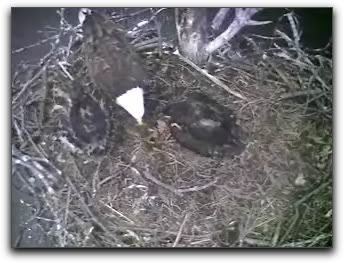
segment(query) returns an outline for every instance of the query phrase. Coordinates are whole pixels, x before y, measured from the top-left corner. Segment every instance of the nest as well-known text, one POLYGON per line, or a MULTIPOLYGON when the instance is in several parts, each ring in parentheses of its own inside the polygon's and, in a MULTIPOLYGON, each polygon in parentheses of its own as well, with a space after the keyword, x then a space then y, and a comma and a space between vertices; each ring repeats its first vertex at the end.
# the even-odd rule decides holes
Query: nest
MULTIPOLYGON (((159 105, 151 110, 150 134, 143 137, 135 131, 133 123, 119 125, 125 117, 121 112, 112 117, 112 129, 106 141, 106 154, 91 155, 73 151, 63 139, 63 113, 55 109, 68 103, 64 94, 70 92, 72 80, 88 83, 86 68, 77 44, 77 29, 64 20, 61 12, 61 26, 58 30, 51 50, 38 65, 21 64, 14 74, 12 84, 12 150, 13 184, 30 194, 35 202, 32 218, 27 222, 26 227, 38 225, 45 230, 50 246, 71 247, 208 247, 275 246, 286 245, 291 231, 286 217, 299 186, 295 183, 301 173, 306 175, 306 181, 314 182, 320 174, 328 186, 328 177, 319 172, 309 172, 309 167, 297 148, 291 146, 299 140, 305 118, 321 114, 324 120, 332 119, 332 61, 320 55, 309 55, 295 46, 290 38, 277 37, 279 41, 284 40, 290 48, 275 47, 263 50, 259 47, 260 37, 246 39, 253 45, 242 61, 229 60, 225 49, 219 51, 216 57, 218 61, 213 75, 228 87, 244 96, 245 100, 233 96, 176 56, 156 45, 141 45, 139 49, 148 69, 154 74, 153 94, 158 94, 159 105), (179 100, 194 91, 201 91, 235 112, 238 124, 243 128, 246 151, 232 159, 213 159, 200 156, 180 146, 171 136, 167 122, 160 113, 162 108, 169 103, 179 100), (61 41, 62 37, 69 39, 67 46, 61 41)), ((150 29, 134 36, 142 42, 156 37, 154 30, 150 29)), ((98 99, 102 97, 91 86, 89 91, 98 99)))

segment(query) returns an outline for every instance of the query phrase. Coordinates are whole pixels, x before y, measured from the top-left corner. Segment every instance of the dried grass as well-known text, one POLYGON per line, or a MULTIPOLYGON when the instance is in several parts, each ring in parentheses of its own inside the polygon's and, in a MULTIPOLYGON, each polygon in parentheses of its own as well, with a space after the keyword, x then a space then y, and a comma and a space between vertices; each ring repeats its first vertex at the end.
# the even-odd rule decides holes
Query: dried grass
MULTIPOLYGON (((60 128, 58 102, 68 103, 63 94, 71 88, 71 79, 86 81, 83 61, 78 50, 72 48, 78 29, 73 27, 64 19, 62 10, 60 27, 56 32, 51 50, 39 65, 22 64, 14 75, 12 83, 12 148, 13 183, 19 182, 21 189, 32 194, 36 204, 36 212, 26 226, 40 225, 46 232, 52 244, 58 247, 270 247, 328 246, 332 239, 332 226, 329 211, 331 207, 331 163, 324 169, 314 168, 305 154, 299 149, 305 149, 304 130, 312 116, 326 120, 332 119, 332 61, 320 55, 308 55, 290 38, 283 36, 290 48, 273 47, 262 51, 257 46, 244 61, 237 62, 225 58, 224 51, 220 50, 216 56, 220 63, 214 75, 232 89, 246 97, 245 101, 234 97, 194 70, 170 52, 147 48, 141 50, 148 68, 154 73, 155 89, 161 93, 161 106, 156 109, 155 120, 152 133, 155 143, 148 143, 149 139, 140 137, 134 132, 123 141, 116 140, 116 129, 107 156, 94 157, 71 153, 60 140, 62 132, 60 128), (244 132, 243 139, 247 144, 246 150, 240 155, 231 160, 218 160, 201 157, 183 148, 172 139, 163 118, 158 113, 166 103, 179 100, 193 90, 202 90, 220 103, 233 109, 244 132), (305 183, 300 185, 294 183, 300 174, 304 175, 305 183), (59 39, 63 36, 69 39, 67 46, 59 39), (315 202, 321 203, 322 211, 317 210, 315 202), (320 228, 316 216, 322 219, 320 228), (305 235, 302 240, 299 233, 305 235)), ((324 162, 328 164, 331 158, 331 152, 324 162)), ((148 40, 142 37, 140 41, 148 40)))

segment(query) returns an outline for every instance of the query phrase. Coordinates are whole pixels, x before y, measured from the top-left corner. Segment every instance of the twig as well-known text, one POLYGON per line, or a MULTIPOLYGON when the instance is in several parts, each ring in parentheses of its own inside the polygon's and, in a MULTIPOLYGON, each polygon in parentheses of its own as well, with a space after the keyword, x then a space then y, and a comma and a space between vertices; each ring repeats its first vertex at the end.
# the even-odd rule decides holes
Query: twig
POLYGON ((218 180, 216 178, 215 180, 206 184, 202 186, 196 186, 188 188, 182 189, 178 189, 178 191, 183 193, 188 192, 193 192, 203 190, 217 183, 218 180))
POLYGON ((39 79, 42 74, 46 69, 46 66, 43 66, 34 76, 23 85, 23 87, 14 98, 12 101, 12 105, 14 105, 17 100, 21 97, 26 90, 32 83, 38 79, 39 79))
POLYGON ((62 69, 62 70, 70 80, 74 81, 74 79, 71 75, 67 70, 64 65, 66 63, 62 62, 58 62, 59 67, 62 69))
MULTIPOLYGON (((153 44, 143 45, 145 46, 140 46, 135 48, 137 52, 144 52, 144 50, 150 49, 150 50, 154 48, 159 47, 159 43, 151 43, 153 44)), ((157 52, 159 55, 159 50, 157 52)), ((155 51, 154 53, 156 53, 155 51)))
POLYGON ((124 215, 120 212, 116 210, 111 206, 107 204, 106 204, 102 201, 101 201, 105 206, 106 207, 108 208, 113 212, 123 218, 129 223, 133 225, 136 225, 136 223, 132 220, 126 216, 124 215))
POLYGON ((99 182, 97 188, 99 189, 102 185, 115 178, 118 178, 118 174, 120 174, 120 172, 118 172, 105 178, 99 182))
POLYGON ((282 222, 282 221, 283 220, 279 221, 275 231, 274 235, 272 239, 272 247, 275 247, 277 244, 280 234, 282 222))
POLYGON ((151 38, 147 40, 145 40, 141 42, 134 44, 135 49, 139 49, 145 46, 152 44, 154 44, 158 43, 159 40, 158 37, 153 37, 155 38, 151 38))
MULTIPOLYGON (((85 211, 90 217, 93 222, 102 229, 107 236, 117 242, 122 245, 122 243, 121 241, 116 239, 113 235, 110 235, 110 231, 105 227, 103 223, 98 220, 98 219, 85 202, 84 198, 81 195, 72 181, 68 175, 66 175, 66 181, 73 191, 77 196, 81 203, 81 205, 85 211)), ((78 173, 80 172, 76 166, 76 172, 78 173)))
MULTIPOLYGON (((23 185, 25 185, 32 195, 36 196, 36 192, 34 188, 32 186, 28 181, 27 178, 27 174, 25 174, 25 178, 20 171, 15 170, 15 166, 13 166, 14 170, 13 168, 13 175, 16 174, 23 185)), ((29 222, 35 218, 33 218, 31 216, 31 220, 27 220, 27 222, 29 222)), ((37 211, 37 214, 35 213, 36 216, 38 213, 37 211)), ((30 168, 32 167, 28 167, 26 168, 30 168)), ((38 200, 37 196, 36 199, 37 200, 38 200)))
MULTIPOLYGON (((150 8, 151 13, 153 13, 149 20, 144 20, 138 23, 135 27, 128 31, 128 35, 132 37, 134 37, 137 33, 141 31, 140 28, 142 28, 146 26, 151 22, 154 20, 154 21, 159 39, 159 44, 161 44, 161 24, 160 26, 156 18, 156 16, 162 11, 168 9, 166 8, 161 8, 154 13, 152 8, 150 8)), ((144 34, 142 34, 142 35, 137 38, 139 39, 134 39, 131 43, 136 42, 144 36, 144 34)))
MULTIPOLYGON (((71 188, 72 187, 68 186, 67 195, 66 205, 64 217, 64 225, 67 226, 68 224, 68 219, 69 209, 71 198, 71 188)), ((64 231, 63 244, 64 242, 63 246, 64 248, 66 241, 66 231, 64 231)))
POLYGON ((306 201, 314 195, 321 191, 322 189, 326 187, 332 183, 332 180, 329 181, 322 184, 318 187, 306 195, 302 198, 298 200, 295 204, 296 207, 300 206, 300 205, 306 201))
POLYGON ((280 77, 289 88, 291 90, 295 90, 298 86, 299 88, 299 85, 291 80, 292 79, 289 79, 280 71, 275 63, 271 62, 269 63, 274 70, 280 77))
POLYGON ((280 247, 300 247, 304 248, 306 244, 310 244, 309 243, 311 244, 307 246, 310 247, 312 247, 319 241, 333 236, 330 234, 323 234, 318 236, 317 236, 311 239, 306 240, 298 242, 293 242, 285 244, 284 244, 280 247))
POLYGON ((181 237, 183 229, 188 218, 188 213, 186 213, 184 217, 183 221, 179 229, 178 233, 174 242, 172 246, 172 247, 176 247, 176 246, 178 243, 181 237))
POLYGON ((306 96, 313 95, 317 95, 321 93, 324 95, 327 93, 320 90, 306 90, 304 91, 299 91, 290 93, 282 94, 279 99, 280 100, 290 99, 296 97, 306 96))
POLYGON ((34 142, 30 133, 29 133, 23 126, 22 129, 27 137, 29 141, 38 154, 43 158, 47 159, 48 155, 47 154, 40 146, 41 145, 38 145, 34 142))
MULTIPOLYGON (((140 35, 135 38, 131 41, 130 40, 130 44, 134 45, 135 47, 136 43, 137 43, 142 39, 147 38, 145 37, 150 37, 152 33, 150 30, 145 30, 144 32, 140 32, 140 35)), ((134 36, 136 33, 132 31, 128 31, 128 36, 130 36, 134 37, 134 36)))
POLYGON ((43 100, 40 104, 39 109, 39 121, 38 121, 40 128, 41 126, 42 128, 45 117, 45 112, 47 105, 48 86, 47 75, 47 70, 45 69, 42 75, 42 96, 43 100))
POLYGON ((299 218, 300 213, 299 208, 299 206, 314 194, 316 193, 326 186, 328 184, 322 184, 322 185, 296 202, 294 206, 295 208, 295 213, 293 217, 293 219, 291 223, 286 231, 280 241, 280 243, 283 243, 288 236, 292 229, 293 229, 299 218))
POLYGON ((291 13, 289 13, 286 15, 287 17, 293 33, 294 40, 293 42, 295 47, 298 54, 298 57, 301 57, 302 53, 300 49, 300 44, 299 46, 300 38, 300 34, 298 29, 297 28, 295 21, 297 22, 296 17, 291 13))
POLYGON ((15 54, 16 54, 24 51, 31 48, 44 44, 51 40, 57 39, 58 37, 58 35, 54 35, 54 36, 41 40, 33 44, 22 47, 18 49, 14 50, 10 53, 15 54))
POLYGON ((96 170, 93 176, 92 183, 92 198, 95 198, 97 192, 99 188, 99 171, 102 163, 104 159, 100 160, 99 160, 96 170))
POLYGON ((151 21, 153 19, 161 12, 168 9, 169 8, 161 8, 157 10, 150 19, 151 21))
POLYGON ((146 12, 150 11, 150 8, 146 8, 139 10, 135 12, 129 14, 126 16, 132 17, 140 14, 146 12))
POLYGON ((20 98, 29 86, 36 80, 37 80, 46 69, 46 67, 49 61, 53 59, 54 56, 56 56, 55 52, 60 42, 61 37, 66 33, 63 27, 64 23, 65 23, 64 14, 65 9, 61 7, 61 9, 57 11, 57 12, 60 17, 60 24, 59 33, 55 36, 48 39, 55 39, 55 41, 52 45, 51 50, 42 58, 40 63, 41 65, 41 69, 35 74, 33 78, 32 78, 24 84, 22 89, 19 92, 13 99, 12 101, 12 105, 14 105, 16 101, 20 98))
POLYGON ((228 92, 234 96, 239 98, 243 100, 247 100, 244 96, 232 90, 225 84, 220 80, 210 74, 204 70, 203 70, 187 58, 181 55, 177 49, 174 53, 176 55, 182 60, 186 63, 188 64, 200 73, 205 76, 213 82, 228 92))
POLYGON ((177 189, 173 188, 173 187, 162 182, 157 179, 151 175, 148 169, 148 167, 147 166, 144 172, 143 170, 143 175, 148 179, 160 186, 168 190, 181 197, 184 195, 177 189))
POLYGON ((17 121, 18 120, 13 120, 13 124, 16 131, 19 139, 22 144, 24 141, 23 137, 22 132, 19 127, 17 121))
POLYGON ((44 186, 46 191, 50 194, 53 194, 54 192, 53 188, 50 185, 46 178, 49 177, 49 171, 36 162, 32 160, 29 156, 24 155, 21 157, 20 157, 16 155, 12 156, 13 160, 11 161, 16 165, 20 165, 29 169, 36 178, 42 182, 44 186))
MULTIPOLYGON (((83 197, 82 197, 74 184, 71 180, 69 176, 67 174, 66 176, 66 180, 69 186, 78 197, 78 198, 80 201, 82 206, 87 213, 92 219, 93 221, 101 227, 103 228, 103 226, 98 220, 95 216, 93 212, 90 209, 88 205, 86 205, 86 204, 83 197)), ((104 227, 103 231, 104 230, 106 232, 104 227)), ((78 171, 78 169, 75 170, 78 171)))

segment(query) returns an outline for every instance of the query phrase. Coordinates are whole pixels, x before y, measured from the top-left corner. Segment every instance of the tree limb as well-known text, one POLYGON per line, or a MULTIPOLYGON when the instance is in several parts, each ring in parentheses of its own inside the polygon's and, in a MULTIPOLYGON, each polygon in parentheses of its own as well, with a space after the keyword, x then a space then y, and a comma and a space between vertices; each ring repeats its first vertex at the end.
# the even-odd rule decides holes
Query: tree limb
POLYGON ((236 8, 235 11, 235 17, 233 21, 227 29, 220 35, 206 46, 206 52, 209 54, 213 53, 213 52, 219 48, 225 43, 232 39, 242 28, 250 24, 255 23, 250 20, 250 18, 256 13, 262 9, 260 8, 236 8))
POLYGON ((230 8, 220 8, 220 9, 217 13, 212 21, 212 25, 211 26, 213 30, 218 30, 223 22, 227 14, 230 10, 230 8))
POLYGON ((251 20, 246 24, 249 26, 253 26, 264 25, 272 23, 274 21, 259 21, 251 20))

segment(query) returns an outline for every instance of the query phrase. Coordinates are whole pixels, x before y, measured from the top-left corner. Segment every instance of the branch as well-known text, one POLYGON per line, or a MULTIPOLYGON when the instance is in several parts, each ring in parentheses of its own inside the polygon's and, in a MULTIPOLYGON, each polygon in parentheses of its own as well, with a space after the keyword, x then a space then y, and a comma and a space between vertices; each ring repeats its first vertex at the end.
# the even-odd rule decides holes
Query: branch
POLYGON ((300 37, 301 33, 299 31, 297 27, 298 21, 296 17, 291 13, 290 12, 287 16, 289 22, 293 33, 294 41, 294 45, 298 54, 298 58, 302 56, 301 54, 300 45, 300 37))
POLYGON ((172 247, 176 247, 181 237, 183 229, 187 220, 189 216, 189 215, 190 214, 186 213, 183 220, 178 232, 177 236, 172 246, 172 247))
POLYGON ((272 23, 274 21, 259 21, 251 20, 246 24, 249 26, 253 26, 264 25, 272 23))
POLYGON ((207 188, 216 184, 218 180, 216 178, 215 180, 208 183, 202 186, 195 186, 188 188, 183 189, 179 189, 179 190, 181 193, 190 192, 194 192, 203 190, 207 188))
POLYGON ((145 168, 145 171, 143 171, 143 175, 148 179, 155 183, 156 184, 168 190, 181 197, 183 197, 183 194, 177 189, 176 189, 169 185, 162 182, 150 174, 149 169, 147 165, 145 168))
POLYGON ((176 55, 182 60, 186 63, 188 64, 200 73, 205 76, 213 82, 228 92, 234 96, 239 98, 243 100, 246 100, 246 98, 242 95, 232 90, 224 83, 223 82, 199 67, 187 58, 181 55, 177 49, 174 53, 176 55))
POLYGON ((216 50, 222 46, 222 45, 230 40, 244 27, 251 24, 257 24, 257 22, 255 21, 250 20, 251 17, 259 11, 262 9, 260 8, 236 8, 235 11, 235 17, 233 21, 227 29, 226 31, 225 31, 215 39, 209 43, 206 47, 206 52, 209 54, 213 53, 216 50))
POLYGON ((221 8, 217 13, 212 21, 212 25, 211 26, 213 30, 218 30, 223 22, 227 14, 230 10, 230 8, 221 8))
POLYGON ((32 78, 25 83, 23 84, 22 88, 16 95, 13 99, 12 101, 12 105, 14 105, 18 99, 22 96, 27 89, 27 88, 31 86, 32 82, 33 83, 40 78, 43 73, 46 69, 46 68, 45 64, 32 78))

